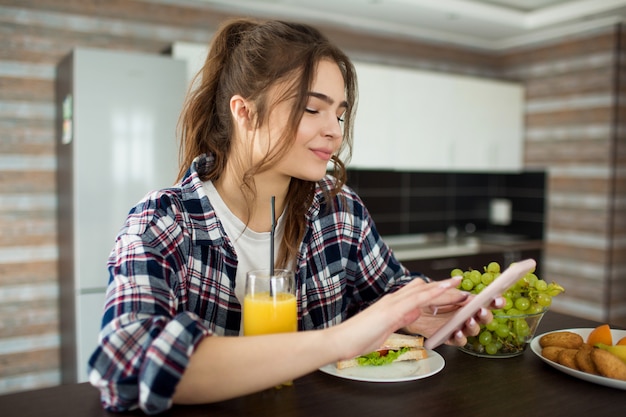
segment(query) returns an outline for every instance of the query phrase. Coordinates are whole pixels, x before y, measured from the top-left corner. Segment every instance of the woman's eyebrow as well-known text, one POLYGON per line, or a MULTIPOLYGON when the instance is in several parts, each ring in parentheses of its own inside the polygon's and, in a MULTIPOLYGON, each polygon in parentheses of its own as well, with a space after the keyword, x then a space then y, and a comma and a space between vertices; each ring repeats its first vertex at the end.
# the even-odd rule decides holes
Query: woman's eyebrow
MULTIPOLYGON (((316 92, 309 92, 308 95, 319 99, 331 105, 334 104, 334 100, 330 97, 325 94, 316 92)), ((347 108, 348 107, 348 103, 344 99, 339 105, 339 107, 347 108)))

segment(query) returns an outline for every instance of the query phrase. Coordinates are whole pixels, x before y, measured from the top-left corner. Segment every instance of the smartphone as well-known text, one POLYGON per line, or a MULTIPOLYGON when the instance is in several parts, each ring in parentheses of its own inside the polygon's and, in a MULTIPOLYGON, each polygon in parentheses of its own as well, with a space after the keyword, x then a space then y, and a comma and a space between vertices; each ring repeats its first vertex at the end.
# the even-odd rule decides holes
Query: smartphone
POLYGON ((457 311, 448 322, 447 322, 424 342, 424 347, 428 349, 433 349, 445 342, 449 339, 454 332, 461 328, 466 321, 477 313, 480 308, 489 306, 494 299, 498 297, 510 287, 536 267, 536 261, 532 259, 526 259, 513 263, 469 302, 457 311))

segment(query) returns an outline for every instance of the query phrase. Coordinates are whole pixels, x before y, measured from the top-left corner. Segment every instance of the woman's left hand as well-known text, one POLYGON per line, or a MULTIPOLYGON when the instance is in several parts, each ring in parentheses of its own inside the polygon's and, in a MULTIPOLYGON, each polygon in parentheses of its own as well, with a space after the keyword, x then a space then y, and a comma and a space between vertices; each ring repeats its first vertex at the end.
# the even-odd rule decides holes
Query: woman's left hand
MULTIPOLYGON (((448 304, 443 300, 435 299, 430 307, 423 309, 422 313, 416 321, 406 327, 405 331, 422 335, 427 338, 430 336, 451 318, 459 308, 468 303, 473 295, 460 302, 448 304)), ((504 306, 505 301, 501 296, 494 300, 489 308, 481 308, 474 317, 472 317, 465 322, 463 327, 454 332, 446 344, 450 345, 461 346, 466 345, 468 336, 475 336, 479 334, 481 324, 486 324, 492 321, 493 317, 490 308, 496 309, 504 306)))

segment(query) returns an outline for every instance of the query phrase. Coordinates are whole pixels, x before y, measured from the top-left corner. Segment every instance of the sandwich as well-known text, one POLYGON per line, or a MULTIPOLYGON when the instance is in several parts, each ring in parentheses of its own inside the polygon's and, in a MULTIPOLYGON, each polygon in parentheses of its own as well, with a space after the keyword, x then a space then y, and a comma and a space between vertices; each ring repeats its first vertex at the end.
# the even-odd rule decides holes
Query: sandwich
POLYGON ((379 366, 402 361, 418 360, 427 358, 427 351, 423 346, 424 338, 420 336, 414 336, 396 333, 392 333, 380 348, 373 352, 350 359, 337 361, 336 366, 337 369, 342 369, 359 366, 379 366))

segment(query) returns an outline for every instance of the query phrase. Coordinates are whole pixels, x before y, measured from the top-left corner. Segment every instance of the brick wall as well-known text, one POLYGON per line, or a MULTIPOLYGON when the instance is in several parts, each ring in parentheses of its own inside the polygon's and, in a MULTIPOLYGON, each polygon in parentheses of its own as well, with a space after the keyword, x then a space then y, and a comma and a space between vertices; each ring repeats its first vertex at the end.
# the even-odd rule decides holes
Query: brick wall
POLYGON ((613 185, 609 195, 609 204, 611 208, 609 258, 607 295, 605 301, 609 311, 608 320, 621 323, 622 326, 626 326, 626 133, 624 129, 626 121, 626 62, 625 58, 626 44, 626 34, 623 27, 619 27, 616 37, 616 47, 618 63, 616 67, 615 104, 615 111, 613 121, 613 143, 611 153, 613 160, 613 185))
POLYGON ((55 68, 60 59, 77 46, 158 53, 168 48, 173 41, 207 42, 216 24, 225 16, 203 11, 131 1, 63 1, 38 0, 34 1, 0 1, 0 118, 0 393, 58 384, 60 380, 59 363, 59 327, 56 219, 57 200, 55 178, 56 173, 54 88, 55 68))
POLYGON ((624 64, 617 58, 624 55, 619 40, 621 28, 616 28, 581 38, 566 39, 549 45, 510 52, 503 58, 505 71, 509 76, 523 80, 526 86, 526 166, 546 168, 548 174, 547 191, 546 251, 544 258, 544 275, 566 287, 566 294, 555 299, 554 308, 575 315, 626 326, 626 278, 624 274, 624 178, 623 135, 619 136, 616 128, 622 120, 616 106, 616 91, 624 64), (621 158, 618 151, 621 146, 621 158))
MULTIPOLYGON (((54 69, 59 60, 77 46, 131 50, 159 53, 175 41, 206 42, 224 15, 210 10, 126 0, 0 0, 0 195, 0 393, 59 384, 58 286, 56 232, 56 167, 54 128, 54 69)), ((549 168, 547 250, 545 261, 551 279, 561 280, 568 290, 559 309, 595 319, 609 318, 624 325, 626 313, 618 308, 625 298, 624 255, 624 169, 625 151, 623 130, 616 134, 617 120, 623 121, 624 107, 615 108, 616 61, 617 29, 499 55, 441 45, 389 39, 322 28, 353 56, 433 70, 498 78, 523 79, 528 87, 526 154, 527 167, 549 168)), ((624 96, 622 83, 619 97, 624 96)))

